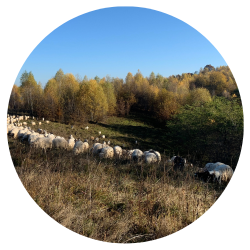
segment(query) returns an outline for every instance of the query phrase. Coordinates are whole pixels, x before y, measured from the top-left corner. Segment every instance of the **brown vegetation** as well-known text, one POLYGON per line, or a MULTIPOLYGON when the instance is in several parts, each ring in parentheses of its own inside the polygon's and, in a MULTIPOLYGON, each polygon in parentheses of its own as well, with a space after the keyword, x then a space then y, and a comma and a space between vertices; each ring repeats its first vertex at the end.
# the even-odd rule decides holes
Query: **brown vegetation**
POLYGON ((13 139, 9 139, 10 152, 17 172, 24 186, 35 201, 45 212, 62 225, 80 234, 94 239, 111 242, 129 243, 147 241, 163 237, 173 233, 187 226, 198 218, 211 207, 223 191, 226 185, 219 186, 216 184, 204 183, 193 178, 193 173, 198 169, 195 167, 188 167, 182 172, 175 172, 166 162, 168 157, 163 155, 162 163, 154 165, 137 164, 121 160, 100 160, 92 157, 89 153, 76 156, 71 151, 57 150, 49 150, 45 153, 31 148, 26 144, 21 143, 13 139))

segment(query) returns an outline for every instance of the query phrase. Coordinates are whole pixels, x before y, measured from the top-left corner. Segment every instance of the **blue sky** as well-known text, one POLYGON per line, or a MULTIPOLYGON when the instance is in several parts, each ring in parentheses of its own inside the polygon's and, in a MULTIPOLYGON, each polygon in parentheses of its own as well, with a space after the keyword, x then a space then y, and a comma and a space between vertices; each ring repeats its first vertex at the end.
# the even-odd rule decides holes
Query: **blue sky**
POLYGON ((49 79, 53 77, 60 68, 66 73, 77 74, 83 78, 86 74, 89 79, 93 78, 97 75, 101 78, 107 75, 114 77, 125 78, 128 72, 135 74, 139 69, 144 76, 149 76, 152 71, 156 74, 160 74, 166 77, 173 75, 191 72, 192 73, 208 64, 215 66, 227 65, 225 61, 219 53, 210 42, 197 31, 185 23, 167 14, 152 10, 143 8, 129 7, 116 7, 93 11, 77 17, 63 24, 47 36, 34 50, 30 55, 22 67, 14 84, 20 85, 20 75, 25 71, 32 71, 37 82, 41 82, 44 87, 49 79))

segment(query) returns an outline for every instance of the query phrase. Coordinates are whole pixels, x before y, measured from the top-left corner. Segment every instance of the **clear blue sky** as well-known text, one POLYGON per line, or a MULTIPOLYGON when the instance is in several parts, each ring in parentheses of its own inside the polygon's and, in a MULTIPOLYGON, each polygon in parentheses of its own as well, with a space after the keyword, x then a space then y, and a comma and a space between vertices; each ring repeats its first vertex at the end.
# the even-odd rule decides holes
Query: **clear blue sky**
POLYGON ((197 31, 185 23, 167 14, 148 9, 132 7, 114 7, 90 12, 75 18, 63 24, 46 37, 34 50, 30 55, 22 67, 14 84, 20 85, 20 75, 25 71, 32 71, 37 82, 41 82, 44 87, 49 79, 54 76, 60 68, 66 73, 78 74, 83 78, 86 74, 89 78, 93 78, 97 75, 101 78, 107 75, 114 77, 125 78, 128 72, 135 74, 139 69, 144 76, 149 76, 152 71, 156 74, 160 74, 166 77, 173 75, 197 71, 209 63, 215 67, 223 65, 227 65, 223 58, 210 42, 197 31))

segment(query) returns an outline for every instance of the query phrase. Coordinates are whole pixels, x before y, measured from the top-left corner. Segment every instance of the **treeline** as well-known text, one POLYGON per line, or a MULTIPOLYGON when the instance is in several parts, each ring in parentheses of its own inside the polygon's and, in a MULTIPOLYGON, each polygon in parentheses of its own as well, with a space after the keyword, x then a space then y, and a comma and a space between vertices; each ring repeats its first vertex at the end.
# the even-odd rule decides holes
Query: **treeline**
POLYGON ((132 112, 143 112, 163 123, 170 120, 182 110, 187 105, 197 107, 201 106, 207 102, 211 102, 214 96, 220 96, 229 100, 236 99, 240 101, 239 96, 239 92, 234 78, 228 66, 223 66, 216 68, 208 64, 198 72, 165 77, 159 74, 156 75, 152 72, 149 77, 144 77, 139 70, 135 75, 128 73, 125 79, 108 77, 100 79, 99 76, 89 80, 86 75, 83 80, 69 73, 65 74, 61 69, 49 80, 43 88, 41 83, 37 83, 32 72, 24 72, 20 79, 20 86, 14 85, 11 94, 9 102, 9 110, 13 112, 25 112, 32 115, 60 122, 71 123, 74 121, 100 121, 107 115, 125 116, 132 112))

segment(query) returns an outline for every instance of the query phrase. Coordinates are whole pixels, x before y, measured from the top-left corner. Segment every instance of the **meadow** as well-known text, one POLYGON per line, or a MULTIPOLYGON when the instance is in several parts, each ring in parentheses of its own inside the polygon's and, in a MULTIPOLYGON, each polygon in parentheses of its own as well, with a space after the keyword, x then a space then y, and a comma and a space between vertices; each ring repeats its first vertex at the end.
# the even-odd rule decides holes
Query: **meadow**
POLYGON ((38 127, 66 138, 72 134, 75 138, 88 139, 92 136, 97 137, 100 130, 106 137, 105 142, 110 140, 111 146, 120 145, 127 149, 138 148, 144 151, 152 148, 161 152, 162 158, 161 163, 148 165, 144 163, 136 163, 122 159, 100 159, 92 156, 89 152, 84 154, 74 155, 72 151, 57 149, 52 149, 45 152, 40 149, 35 149, 24 143, 8 137, 11 156, 18 175, 27 191, 37 204, 41 208, 58 223, 79 234, 95 239, 108 242, 127 243, 142 242, 160 238, 171 234, 189 225, 207 211, 221 195, 227 184, 206 183, 194 178, 194 173, 201 167, 202 163, 196 160, 194 156, 189 154, 188 148, 182 150, 182 154, 193 166, 188 165, 183 172, 176 171, 166 162, 169 158, 180 153, 174 151, 174 145, 168 142, 164 128, 153 126, 152 121, 147 117, 132 114, 126 117, 108 117, 100 123, 75 123, 73 130, 70 125, 56 122, 33 126, 35 131, 38 127), (88 130, 83 129, 88 125, 88 130), (137 139, 138 144, 134 145, 137 139))

